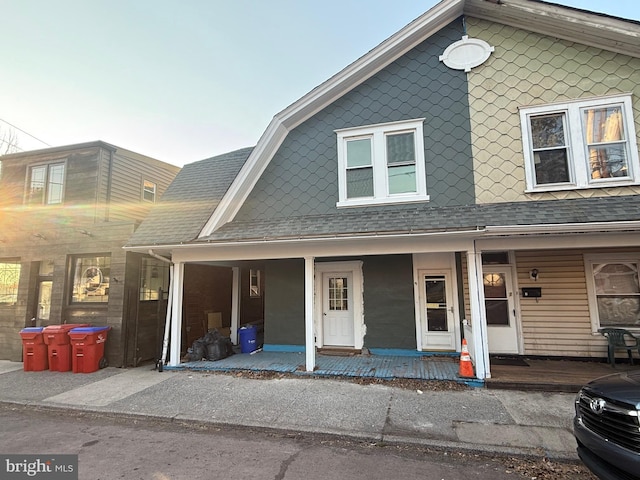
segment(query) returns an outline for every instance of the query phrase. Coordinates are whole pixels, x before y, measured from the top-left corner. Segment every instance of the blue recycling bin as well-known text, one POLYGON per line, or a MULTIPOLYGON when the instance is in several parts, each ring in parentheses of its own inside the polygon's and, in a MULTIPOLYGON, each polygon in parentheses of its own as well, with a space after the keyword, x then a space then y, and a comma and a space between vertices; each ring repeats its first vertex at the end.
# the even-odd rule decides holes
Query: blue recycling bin
POLYGON ((253 325, 247 325, 242 327, 238 329, 239 337, 239 341, 241 349, 241 353, 251 353, 257 349, 257 328, 253 325))

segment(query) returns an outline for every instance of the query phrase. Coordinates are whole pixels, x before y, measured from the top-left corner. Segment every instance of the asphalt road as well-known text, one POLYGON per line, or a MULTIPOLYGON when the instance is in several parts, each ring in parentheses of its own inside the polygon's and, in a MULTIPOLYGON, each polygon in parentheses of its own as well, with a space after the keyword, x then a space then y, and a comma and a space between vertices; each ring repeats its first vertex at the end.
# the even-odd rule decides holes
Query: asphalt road
POLYGON ((375 444, 331 437, 294 433, 271 433, 241 429, 199 428, 168 422, 136 421, 105 417, 93 414, 63 414, 20 407, 0 406, 0 453, 5 454, 78 454, 79 480, 145 479, 158 480, 204 480, 229 478, 290 480, 363 479, 443 480, 464 479, 514 480, 528 478, 500 459, 453 452, 436 452, 414 447, 375 444))

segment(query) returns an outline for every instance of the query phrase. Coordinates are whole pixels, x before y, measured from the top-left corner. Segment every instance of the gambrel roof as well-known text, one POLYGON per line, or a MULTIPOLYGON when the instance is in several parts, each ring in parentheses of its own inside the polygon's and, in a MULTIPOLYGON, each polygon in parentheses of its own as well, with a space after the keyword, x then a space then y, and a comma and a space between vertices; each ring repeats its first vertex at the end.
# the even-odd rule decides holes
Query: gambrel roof
POLYGON ((151 214, 129 242, 130 246, 174 245, 185 243, 238 241, 257 239, 355 235, 374 235, 397 232, 466 230, 491 225, 527 225, 626 221, 640 221, 640 197, 634 196, 554 201, 540 201, 438 208, 426 204, 400 214, 392 206, 383 212, 363 209, 347 210, 337 214, 309 216, 246 222, 235 221, 235 217, 289 132, 364 82, 409 51, 463 15, 508 25, 640 58, 640 23, 536 0, 444 0, 334 76, 276 115, 263 134, 254 149, 242 150, 247 155, 242 162, 219 162, 214 159, 203 160, 198 168, 207 169, 206 174, 191 174, 192 167, 186 166, 163 199, 168 205, 151 214), (209 199, 206 195, 199 196, 200 203, 191 201, 188 192, 178 193, 178 188, 196 192, 208 188, 221 190, 209 199), (215 176, 221 176, 225 185, 223 196, 218 195, 222 189, 215 176), (189 206, 178 206, 177 201, 188 202, 189 206), (161 221, 170 224, 160 226, 161 221))
POLYGON ((346 93, 362 83, 401 56, 460 16, 465 15, 524 28, 528 30, 610 50, 640 58, 640 23, 534 0, 444 0, 375 48, 284 110, 276 115, 260 139, 255 149, 217 209, 204 227, 201 236, 208 236, 218 228, 233 219, 254 185, 285 138, 288 132, 346 93))

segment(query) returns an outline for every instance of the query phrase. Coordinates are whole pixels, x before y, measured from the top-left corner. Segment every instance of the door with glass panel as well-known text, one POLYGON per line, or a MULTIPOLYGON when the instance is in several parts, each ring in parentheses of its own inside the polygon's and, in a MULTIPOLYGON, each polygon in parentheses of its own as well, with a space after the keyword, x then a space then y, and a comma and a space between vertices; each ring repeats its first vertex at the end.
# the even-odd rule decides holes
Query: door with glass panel
POLYGON ((323 345, 328 346, 354 347, 354 321, 352 272, 326 272, 322 274, 323 282, 323 345))
POLYGON ((53 282, 53 267, 54 265, 52 261, 44 261, 39 264, 37 284, 36 295, 37 293, 37 302, 35 316, 35 325, 45 325, 50 321, 51 302, 51 298, 53 282))
POLYGON ((423 331, 423 350, 456 350, 455 333, 454 306, 451 277, 450 272, 421 272, 421 280, 420 301, 422 313, 421 320, 423 331))
POLYGON ((518 338, 511 272, 509 267, 487 266, 483 269, 483 285, 485 301, 485 308, 487 323, 489 353, 518 354, 518 338))

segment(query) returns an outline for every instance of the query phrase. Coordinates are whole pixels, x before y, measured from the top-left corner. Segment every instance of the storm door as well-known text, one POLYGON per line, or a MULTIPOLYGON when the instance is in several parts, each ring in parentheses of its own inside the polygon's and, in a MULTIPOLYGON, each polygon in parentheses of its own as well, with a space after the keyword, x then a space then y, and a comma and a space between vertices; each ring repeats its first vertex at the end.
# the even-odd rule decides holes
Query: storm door
POLYGON ((39 268, 36 292, 37 298, 37 302, 35 316, 35 326, 47 325, 50 319, 51 307, 51 298, 53 282, 53 261, 44 261, 39 263, 39 268))
POLYGON ((423 349, 444 350, 455 350, 455 331, 453 297, 449 272, 422 272, 420 276, 421 280, 420 301, 422 312, 421 316, 423 332, 423 349))
POLYGON ((510 268, 485 265, 483 272, 483 283, 487 324, 489 352, 493 353, 518 354, 518 340, 512 282, 510 268))

